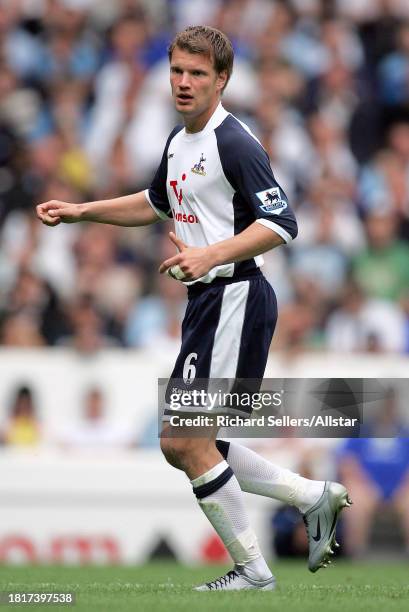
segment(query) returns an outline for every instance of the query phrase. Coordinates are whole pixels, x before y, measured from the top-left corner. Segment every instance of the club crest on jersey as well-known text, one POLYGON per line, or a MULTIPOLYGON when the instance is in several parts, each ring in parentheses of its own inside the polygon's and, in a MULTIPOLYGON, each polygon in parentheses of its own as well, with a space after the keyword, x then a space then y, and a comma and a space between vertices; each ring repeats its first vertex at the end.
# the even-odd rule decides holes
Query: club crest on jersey
POLYGON ((260 208, 263 212, 278 215, 287 208, 287 202, 281 199, 280 187, 272 187, 272 188, 262 191, 256 193, 256 197, 257 196, 261 202, 260 208))
POLYGON ((203 165, 203 162, 207 161, 206 160, 203 155, 203 153, 202 152, 199 162, 192 167, 191 170, 193 173, 198 174, 204 176, 206 175, 205 169, 203 165))

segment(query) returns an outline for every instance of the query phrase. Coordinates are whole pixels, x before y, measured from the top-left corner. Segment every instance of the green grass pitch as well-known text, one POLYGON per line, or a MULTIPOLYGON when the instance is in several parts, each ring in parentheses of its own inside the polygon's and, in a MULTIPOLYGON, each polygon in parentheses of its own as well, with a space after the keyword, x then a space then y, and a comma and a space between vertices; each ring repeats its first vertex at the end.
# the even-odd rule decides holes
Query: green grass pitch
POLYGON ((0 612, 7 610, 63 610, 77 612, 185 612, 207 612, 211 610, 230 612, 268 611, 293 612, 327 612, 350 611, 354 612, 409 611, 409 562, 391 563, 356 564, 338 560, 332 567, 314 574, 308 573, 305 563, 276 563, 273 570, 277 578, 277 588, 275 592, 199 593, 192 592, 192 585, 217 577, 226 571, 226 566, 187 567, 174 563, 153 563, 142 566, 120 567, 0 566, 0 591, 55 592, 73 590, 78 600, 75 606, 47 605, 0 605, 0 612))

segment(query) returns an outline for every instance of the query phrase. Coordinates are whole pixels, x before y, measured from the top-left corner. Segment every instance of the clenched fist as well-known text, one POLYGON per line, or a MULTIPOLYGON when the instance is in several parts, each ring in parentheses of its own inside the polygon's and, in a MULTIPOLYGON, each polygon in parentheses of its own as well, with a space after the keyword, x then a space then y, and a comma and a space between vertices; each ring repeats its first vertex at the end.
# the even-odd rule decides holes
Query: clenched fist
POLYGON ((69 223, 80 221, 82 212, 82 205, 64 202, 56 200, 53 200, 40 204, 36 208, 37 217, 46 225, 51 226, 57 226, 60 222, 69 223))
POLYGON ((207 274, 216 263, 214 256, 210 251, 208 247, 189 247, 172 232, 169 235, 171 241, 175 244, 179 251, 178 254, 162 262, 159 268, 160 273, 167 273, 174 278, 178 280, 184 279, 187 281, 195 280, 207 274))

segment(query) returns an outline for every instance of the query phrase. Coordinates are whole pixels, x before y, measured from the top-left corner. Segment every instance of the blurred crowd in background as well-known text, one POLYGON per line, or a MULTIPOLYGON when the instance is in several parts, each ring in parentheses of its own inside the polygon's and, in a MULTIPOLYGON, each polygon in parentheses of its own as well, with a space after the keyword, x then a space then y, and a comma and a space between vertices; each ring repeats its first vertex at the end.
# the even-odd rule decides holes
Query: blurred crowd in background
MULTIPOLYGON (((223 99, 224 106, 250 127, 268 152, 276 178, 287 194, 299 221, 299 235, 294 243, 265 255, 264 273, 277 292, 280 319, 271 348, 290 357, 306 351, 409 354, 409 4, 408 0, 69 0, 0 0, 0 344, 9 347, 66 346, 88 355, 105 347, 144 348, 160 352, 177 351, 186 297, 184 285, 156 272, 160 262, 174 252, 168 237, 171 223, 161 223, 145 228, 123 228, 94 224, 75 224, 45 227, 35 217, 35 204, 52 199, 79 202, 115 197, 147 188, 157 167, 169 132, 180 120, 173 108, 170 92, 167 48, 175 33, 188 25, 207 24, 223 30, 233 41, 236 55, 234 73, 223 99)), ((407 438, 342 441, 334 460, 340 475, 360 500, 349 512, 351 524, 346 526, 346 551, 358 557, 367 547, 369 518, 374 517, 380 504, 394 507, 402 522, 402 540, 409 551, 409 461, 407 438), (391 489, 391 469, 396 476, 391 489)), ((130 432, 107 423, 103 391, 97 387, 86 390, 80 422, 66 427, 59 444, 67 448, 129 448, 139 444, 130 432)), ((43 435, 32 388, 17 388, 0 434, 0 446, 40 446, 43 435)), ((276 549, 279 554, 305 554, 306 540, 300 518, 287 508, 275 516, 276 549)), ((300 471, 307 476, 312 462, 299 450, 303 440, 296 440, 300 471)))
POLYGON ((295 353, 308 350, 409 353, 409 3, 402 0, 119 0, 4 0, 0 2, 0 343, 11 347, 69 346, 87 354, 104 347, 149 347, 160 351, 177 347, 185 301, 184 285, 157 274, 158 264, 174 250, 167 236, 170 223, 135 229, 91 224, 75 224, 46 228, 35 218, 35 204, 51 199, 78 202, 118 196, 147 188, 156 169, 168 134, 179 119, 174 112, 169 89, 167 47, 176 31, 201 22, 222 29, 233 41, 236 55, 234 75, 224 95, 225 107, 250 126, 270 155, 273 170, 296 211, 300 230, 295 243, 267 254, 264 272, 277 292, 280 308, 279 324, 271 349, 295 353))

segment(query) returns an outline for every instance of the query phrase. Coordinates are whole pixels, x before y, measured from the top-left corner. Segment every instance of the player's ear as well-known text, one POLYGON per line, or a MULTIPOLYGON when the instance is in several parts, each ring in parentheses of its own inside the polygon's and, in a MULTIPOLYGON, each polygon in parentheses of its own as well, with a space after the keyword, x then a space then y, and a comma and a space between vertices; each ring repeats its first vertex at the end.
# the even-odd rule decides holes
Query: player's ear
POLYGON ((227 80, 227 72, 228 71, 224 70, 217 74, 217 86, 218 90, 222 91, 226 84, 227 80))

